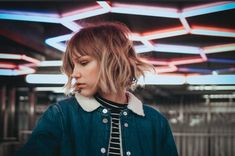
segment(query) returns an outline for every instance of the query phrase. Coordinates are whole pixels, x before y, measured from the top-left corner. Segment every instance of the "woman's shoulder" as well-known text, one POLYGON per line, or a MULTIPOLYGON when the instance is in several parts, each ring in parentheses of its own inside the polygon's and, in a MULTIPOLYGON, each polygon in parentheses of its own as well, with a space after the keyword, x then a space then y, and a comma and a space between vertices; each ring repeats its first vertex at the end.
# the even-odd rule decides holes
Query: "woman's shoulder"
POLYGON ((51 110, 56 112, 65 113, 65 112, 77 109, 78 107, 76 99, 72 96, 71 97, 67 97, 64 99, 57 101, 57 102, 50 105, 49 105, 48 109, 52 109, 51 110))
POLYGON ((147 118, 157 119, 160 120, 158 119, 162 120, 166 120, 166 118, 158 109, 153 106, 144 104, 143 107, 145 115, 147 118))

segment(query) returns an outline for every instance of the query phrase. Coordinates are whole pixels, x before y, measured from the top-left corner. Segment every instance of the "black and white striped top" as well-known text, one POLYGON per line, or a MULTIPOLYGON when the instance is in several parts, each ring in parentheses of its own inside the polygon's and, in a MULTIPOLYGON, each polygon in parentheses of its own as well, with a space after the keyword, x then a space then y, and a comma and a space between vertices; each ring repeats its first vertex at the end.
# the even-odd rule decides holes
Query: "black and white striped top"
POLYGON ((95 98, 98 102, 109 110, 111 114, 111 121, 112 125, 110 137, 108 153, 109 156, 121 156, 121 146, 120 125, 120 112, 127 107, 127 104, 122 104, 118 103, 105 99, 99 95, 97 94, 96 93, 95 98))

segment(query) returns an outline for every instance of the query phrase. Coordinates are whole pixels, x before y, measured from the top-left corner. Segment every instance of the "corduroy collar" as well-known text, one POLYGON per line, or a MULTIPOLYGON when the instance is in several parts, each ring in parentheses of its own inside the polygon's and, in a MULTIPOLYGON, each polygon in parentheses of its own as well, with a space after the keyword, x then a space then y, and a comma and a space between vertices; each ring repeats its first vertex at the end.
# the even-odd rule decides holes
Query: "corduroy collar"
MULTIPOLYGON (((87 97, 83 96, 78 93, 75 93, 75 97, 79 104, 83 109, 84 110, 88 112, 91 112, 95 110, 102 105, 93 97, 87 97)), ((127 108, 129 109, 138 115, 143 116, 145 116, 143 108, 143 105, 141 101, 131 93, 129 92, 127 92, 128 98, 128 104, 127 108)))

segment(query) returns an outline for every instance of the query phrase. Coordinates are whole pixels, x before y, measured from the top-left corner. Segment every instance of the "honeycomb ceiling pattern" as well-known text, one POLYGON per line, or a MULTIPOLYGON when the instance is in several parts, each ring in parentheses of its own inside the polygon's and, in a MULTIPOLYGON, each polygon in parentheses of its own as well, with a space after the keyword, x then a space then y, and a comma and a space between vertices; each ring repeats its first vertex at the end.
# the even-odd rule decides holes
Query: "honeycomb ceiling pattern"
MULTIPOLYGON (((233 78, 235 71, 235 57, 234 53, 235 49, 235 17, 235 3, 230 1, 190 3, 183 2, 153 3, 128 3, 120 2, 96 1, 98 2, 87 3, 67 6, 59 3, 57 7, 49 7, 44 4, 41 10, 32 4, 25 8, 19 7, 14 10, 6 7, 0 9, 0 22, 8 22, 17 21, 17 24, 24 23, 35 23, 34 27, 38 25, 44 29, 43 43, 60 51, 61 56, 66 47, 66 41, 70 39, 73 33, 80 30, 86 22, 115 21, 120 21, 124 23, 131 29, 132 33, 128 37, 133 41, 136 52, 146 61, 156 66, 158 75, 183 76, 212 75, 222 75, 233 76, 228 79, 233 78)), ((52 67, 61 65, 61 61, 57 59, 53 61, 53 53, 50 59, 45 56, 40 58, 35 56, 38 50, 35 50, 32 55, 33 62, 20 63, 20 67, 24 67, 27 72, 17 73, 11 75, 18 75, 34 73, 47 73, 55 69, 52 67)), ((15 66, 14 57, 4 58, 4 56, 9 55, 19 54, 17 50, 9 53, 6 51, 0 51, 0 68, 2 69, 0 74, 7 70, 12 70, 16 71, 20 70, 19 65, 15 66)), ((22 56, 30 55, 26 52, 23 52, 22 56)))

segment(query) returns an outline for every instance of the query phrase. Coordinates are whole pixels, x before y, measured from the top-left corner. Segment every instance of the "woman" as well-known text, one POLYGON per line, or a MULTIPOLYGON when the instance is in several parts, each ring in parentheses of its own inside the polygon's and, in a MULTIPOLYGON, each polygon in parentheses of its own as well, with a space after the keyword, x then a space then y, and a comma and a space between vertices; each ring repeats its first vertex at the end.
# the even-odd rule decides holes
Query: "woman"
POLYGON ((68 76, 68 83, 65 85, 67 94, 74 93, 72 96, 49 107, 38 122, 29 140, 18 153, 18 155, 51 156, 59 155, 64 156, 131 156, 177 156, 177 151, 169 124, 163 116, 153 108, 146 106, 131 93, 127 91, 145 71, 151 68, 151 66, 141 61, 136 55, 131 42, 127 37, 130 32, 128 28, 122 24, 118 23, 104 23, 96 25, 89 26, 82 29, 74 35, 68 43, 67 49, 64 56, 62 70, 68 76))

